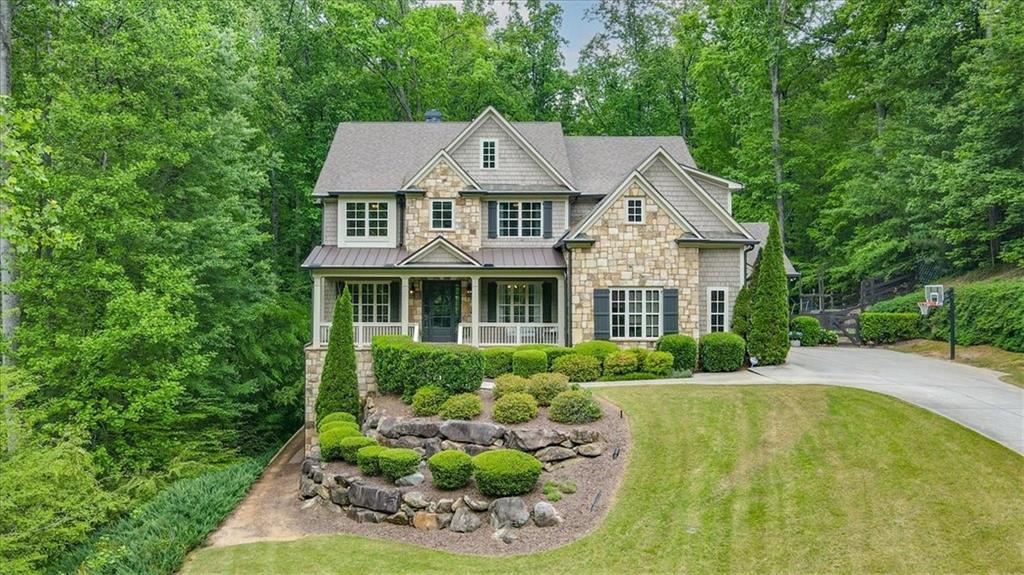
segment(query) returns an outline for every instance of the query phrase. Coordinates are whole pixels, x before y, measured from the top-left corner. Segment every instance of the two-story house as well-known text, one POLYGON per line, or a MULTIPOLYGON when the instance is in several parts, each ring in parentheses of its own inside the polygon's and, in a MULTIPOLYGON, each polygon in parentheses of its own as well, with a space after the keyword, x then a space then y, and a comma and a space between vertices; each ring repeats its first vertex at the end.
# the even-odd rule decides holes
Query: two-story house
POLYGON ((322 240, 302 263, 313 277, 313 334, 307 353, 307 385, 317 379, 336 301, 346 283, 354 298, 355 343, 365 350, 375 335, 404 333, 424 342, 458 342, 479 346, 539 343, 571 345, 589 339, 607 339, 628 346, 650 346, 662 334, 679 332, 694 335, 729 329, 732 305, 749 272, 752 251, 766 238, 767 224, 740 224, 731 216, 732 197, 743 185, 698 169, 681 137, 566 137, 558 122, 509 122, 491 107, 471 122, 446 122, 434 111, 422 122, 346 122, 339 126, 312 195, 322 208, 322 240))

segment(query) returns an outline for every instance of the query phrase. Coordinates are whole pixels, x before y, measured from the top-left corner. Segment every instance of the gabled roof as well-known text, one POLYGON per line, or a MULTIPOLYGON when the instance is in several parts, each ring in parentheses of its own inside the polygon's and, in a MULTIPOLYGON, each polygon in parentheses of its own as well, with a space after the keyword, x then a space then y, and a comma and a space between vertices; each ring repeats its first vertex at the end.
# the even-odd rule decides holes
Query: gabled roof
POLYGON ((471 189, 479 190, 481 189, 472 177, 450 156, 446 150, 441 150, 417 172, 409 178, 402 190, 412 190, 416 183, 425 176, 431 172, 438 163, 442 161, 446 162, 471 189))
POLYGON ((458 265, 474 267, 480 267, 482 263, 442 236, 438 236, 397 263, 398 267, 421 265, 435 266, 439 264, 448 265, 458 265), (440 261, 429 261, 425 259, 439 252, 448 258, 440 261))
MULTIPOLYGON (((741 224, 754 238, 758 242, 747 256, 746 260, 747 264, 747 278, 751 275, 758 257, 767 240, 770 228, 770 224, 766 222, 746 222, 741 224)), ((783 254, 785 270, 788 277, 799 277, 800 273, 795 268, 790 260, 784 250, 783 254)))
POLYGON ((696 166, 683 138, 676 136, 571 136, 565 138, 565 145, 576 180, 576 187, 583 195, 604 195, 610 193, 642 162, 658 148, 664 149, 681 165, 696 166))

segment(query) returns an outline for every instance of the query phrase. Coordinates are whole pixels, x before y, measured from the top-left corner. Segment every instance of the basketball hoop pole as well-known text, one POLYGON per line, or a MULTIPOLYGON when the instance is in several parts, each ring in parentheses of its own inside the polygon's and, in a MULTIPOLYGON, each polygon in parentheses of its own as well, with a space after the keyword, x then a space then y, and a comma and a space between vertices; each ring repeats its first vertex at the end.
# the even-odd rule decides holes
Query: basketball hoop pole
POLYGON ((949 339, 950 345, 950 352, 949 354, 950 360, 955 360, 956 334, 956 317, 955 296, 955 292, 953 288, 950 288, 946 294, 946 301, 949 306, 950 335, 949 339))

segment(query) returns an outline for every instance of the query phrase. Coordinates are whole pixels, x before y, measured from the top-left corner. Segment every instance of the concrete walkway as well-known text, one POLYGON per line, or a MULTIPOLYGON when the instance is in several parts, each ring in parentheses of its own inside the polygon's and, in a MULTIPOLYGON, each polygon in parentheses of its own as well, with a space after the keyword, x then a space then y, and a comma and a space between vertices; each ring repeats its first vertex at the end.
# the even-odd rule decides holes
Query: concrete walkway
POLYGON ((912 354, 879 349, 843 347, 818 347, 814 348, 792 348, 787 365, 757 368, 742 372, 719 374, 697 374, 691 379, 584 384, 589 387, 662 384, 823 384, 858 388, 889 395, 937 413, 988 437, 1020 453, 1024 453, 1024 389, 1000 381, 1000 372, 912 354))

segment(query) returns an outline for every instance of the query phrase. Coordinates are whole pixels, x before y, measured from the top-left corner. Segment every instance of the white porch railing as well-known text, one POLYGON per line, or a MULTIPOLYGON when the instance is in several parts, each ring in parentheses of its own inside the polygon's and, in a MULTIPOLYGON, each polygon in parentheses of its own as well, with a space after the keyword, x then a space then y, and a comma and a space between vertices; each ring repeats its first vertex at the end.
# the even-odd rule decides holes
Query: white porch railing
MULTIPOLYGON (((526 323, 479 323, 479 346, 494 346, 528 344, 549 344, 556 345, 560 343, 560 329, 558 323, 542 323, 538 324, 526 323)), ((471 344, 473 340, 472 333, 472 325, 463 323, 459 330, 459 343, 471 344)))
MULTIPOLYGON (((378 335, 409 335, 414 341, 418 341, 419 333, 419 326, 415 324, 387 323, 354 323, 353 328, 353 335, 356 348, 369 348, 373 338, 378 335)), ((325 347, 329 342, 331 323, 321 323, 320 328, 320 344, 325 347)))

